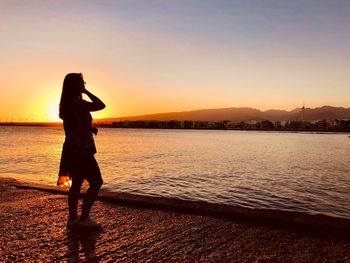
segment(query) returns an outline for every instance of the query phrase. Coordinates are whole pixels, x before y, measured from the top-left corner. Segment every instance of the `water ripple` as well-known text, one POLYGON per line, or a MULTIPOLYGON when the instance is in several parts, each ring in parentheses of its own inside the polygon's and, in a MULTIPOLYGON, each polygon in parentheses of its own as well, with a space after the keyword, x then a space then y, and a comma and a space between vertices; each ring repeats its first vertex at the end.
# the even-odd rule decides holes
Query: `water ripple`
MULTIPOLYGON (((111 191, 126 192, 147 195, 173 197, 190 200, 201 200, 209 202, 243 206, 253 208, 267 208, 307 212, 311 214, 321 213, 333 216, 350 218, 350 160, 350 141, 346 134, 312 134, 227 131, 147 130, 139 129, 100 129, 96 142, 98 150, 96 157, 100 165, 105 184, 104 188, 111 191)), ((0 129, 0 176, 11 176, 19 179, 50 184, 55 184, 64 135, 61 128, 20 127, 2 127, 0 129)))

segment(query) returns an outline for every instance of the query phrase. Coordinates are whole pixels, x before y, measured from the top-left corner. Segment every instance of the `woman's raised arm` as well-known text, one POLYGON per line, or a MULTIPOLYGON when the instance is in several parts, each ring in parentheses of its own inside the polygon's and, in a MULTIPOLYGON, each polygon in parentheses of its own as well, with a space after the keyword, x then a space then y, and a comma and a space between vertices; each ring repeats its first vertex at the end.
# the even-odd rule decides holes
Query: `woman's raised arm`
POLYGON ((85 107, 87 107, 87 110, 90 111, 98 111, 104 109, 106 107, 104 103, 97 97, 87 90, 85 89, 81 92, 84 93, 90 98, 92 102, 87 102, 85 103, 85 107))

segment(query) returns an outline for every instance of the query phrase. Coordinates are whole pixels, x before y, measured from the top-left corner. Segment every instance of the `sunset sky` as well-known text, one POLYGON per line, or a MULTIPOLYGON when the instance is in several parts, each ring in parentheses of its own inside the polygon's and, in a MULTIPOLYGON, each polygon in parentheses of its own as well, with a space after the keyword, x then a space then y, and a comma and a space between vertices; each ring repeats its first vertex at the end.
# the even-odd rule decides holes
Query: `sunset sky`
POLYGON ((291 110, 304 104, 309 108, 326 105, 350 107, 350 0, 309 1, 299 0, 226 0, 179 0, 175 1, 155 0, 74 1, 62 0, 29 1, 0 0, 0 91, 0 121, 56 121, 61 90, 64 76, 70 72, 83 72, 88 88, 107 104, 107 108, 93 117, 98 118, 211 108, 236 107, 246 106, 261 109, 284 109, 291 110))

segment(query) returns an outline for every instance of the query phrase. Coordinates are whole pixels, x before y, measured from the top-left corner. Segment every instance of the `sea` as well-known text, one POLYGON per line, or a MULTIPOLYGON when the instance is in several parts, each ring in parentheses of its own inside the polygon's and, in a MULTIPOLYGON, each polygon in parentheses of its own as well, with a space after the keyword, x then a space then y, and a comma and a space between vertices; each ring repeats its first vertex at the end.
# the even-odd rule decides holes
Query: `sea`
MULTIPOLYGON (((215 130, 134 129, 100 128, 95 140, 97 148, 96 158, 99 164, 104 181, 103 189, 107 191, 129 193, 148 196, 165 197, 188 200, 200 200, 217 204, 225 204, 256 209, 270 209, 302 212, 308 214, 321 214, 350 219, 350 136, 345 133, 318 133, 215 130)), ((0 176, 14 178, 21 181, 51 185, 56 185, 64 134, 63 127, 44 127, 0 126, 0 176)))

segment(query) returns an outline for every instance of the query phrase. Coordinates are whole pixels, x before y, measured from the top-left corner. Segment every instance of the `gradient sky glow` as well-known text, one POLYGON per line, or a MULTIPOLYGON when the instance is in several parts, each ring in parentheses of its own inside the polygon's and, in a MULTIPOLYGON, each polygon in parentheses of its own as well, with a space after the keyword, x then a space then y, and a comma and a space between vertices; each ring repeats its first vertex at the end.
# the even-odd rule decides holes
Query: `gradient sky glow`
POLYGON ((57 110, 63 79, 67 72, 83 72, 87 83, 87 87, 107 104, 107 109, 93 116, 99 118, 196 109, 246 106, 261 109, 293 109, 305 103, 308 108, 326 105, 350 107, 350 0, 309 1, 297 0, 240 0, 207 0, 150 1, 140 0, 91 1, 45 0, 0 0, 0 91, 0 121, 56 121, 57 110))

